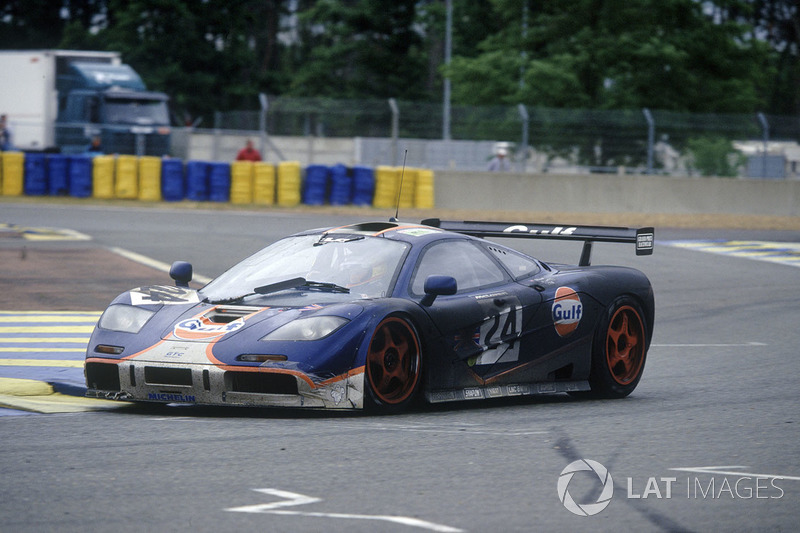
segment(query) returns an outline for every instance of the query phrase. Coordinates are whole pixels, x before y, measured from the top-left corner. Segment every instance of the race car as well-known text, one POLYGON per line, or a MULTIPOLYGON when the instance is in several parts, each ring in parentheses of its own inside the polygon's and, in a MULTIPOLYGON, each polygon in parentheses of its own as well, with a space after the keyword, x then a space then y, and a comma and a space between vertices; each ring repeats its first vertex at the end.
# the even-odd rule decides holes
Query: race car
POLYGON ((654 325, 654 294, 647 276, 634 268, 590 265, 593 242, 633 243, 639 256, 653 253, 654 229, 488 222, 425 220, 418 224, 391 220, 304 231, 273 243, 237 264, 199 290, 191 289, 192 265, 177 261, 170 270, 175 286, 155 285, 135 288, 116 297, 100 318, 87 347, 85 370, 88 396, 129 401, 221 405, 401 411, 417 401, 438 402, 556 393, 612 398, 629 396, 641 379, 654 325), (536 259, 498 242, 509 238, 574 240, 584 243, 579 265, 557 264, 536 259))

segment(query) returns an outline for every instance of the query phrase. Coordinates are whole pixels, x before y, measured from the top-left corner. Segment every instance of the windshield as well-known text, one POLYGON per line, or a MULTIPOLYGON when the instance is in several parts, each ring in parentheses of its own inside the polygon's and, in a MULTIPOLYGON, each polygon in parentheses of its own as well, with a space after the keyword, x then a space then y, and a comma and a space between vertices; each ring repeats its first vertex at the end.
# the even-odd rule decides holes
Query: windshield
POLYGON ((236 265, 210 283, 199 292, 202 296, 212 302, 237 300, 246 297, 250 299, 265 299, 280 291, 262 290, 267 286, 295 280, 300 280, 286 288, 278 284, 279 290, 312 291, 343 294, 348 292, 340 289, 349 289, 349 298, 370 298, 383 297, 388 294, 408 245, 398 241, 360 235, 317 235, 289 237, 276 242, 236 265))
POLYGON ((105 107, 106 118, 109 123, 116 124, 151 125, 165 125, 169 123, 169 119, 166 102, 159 100, 133 99, 114 98, 106 100, 105 107))

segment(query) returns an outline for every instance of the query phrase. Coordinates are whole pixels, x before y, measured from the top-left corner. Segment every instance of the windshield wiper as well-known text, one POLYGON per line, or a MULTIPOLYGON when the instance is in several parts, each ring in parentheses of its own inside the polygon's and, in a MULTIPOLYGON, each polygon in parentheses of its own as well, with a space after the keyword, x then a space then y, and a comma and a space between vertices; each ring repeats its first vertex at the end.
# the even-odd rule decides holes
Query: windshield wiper
POLYGON ((350 293, 350 289, 333 283, 325 282, 309 281, 302 277, 298 277, 287 280, 257 287, 251 292, 243 295, 214 301, 206 300, 210 303, 219 304, 227 304, 240 301, 247 297, 257 295, 265 295, 289 289, 300 288, 308 288, 312 290, 326 291, 338 293, 350 293))
POLYGON ((220 300, 216 300, 210 303, 223 304, 236 302, 244 299, 244 298, 258 294, 263 295, 303 286, 308 282, 304 279, 306 278, 298 277, 283 281, 256 287, 252 292, 239 296, 220 300))
POLYGON ((332 292, 343 293, 350 293, 350 289, 333 283, 325 282, 307 281, 300 286, 304 287, 308 287, 312 289, 324 290, 328 290, 332 292))

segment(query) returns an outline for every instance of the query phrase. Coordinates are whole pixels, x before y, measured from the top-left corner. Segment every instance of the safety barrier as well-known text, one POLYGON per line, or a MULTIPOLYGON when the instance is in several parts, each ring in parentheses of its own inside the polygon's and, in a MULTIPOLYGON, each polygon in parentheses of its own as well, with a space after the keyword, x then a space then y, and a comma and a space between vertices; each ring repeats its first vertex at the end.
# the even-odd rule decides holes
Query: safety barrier
POLYGON ((140 157, 124 155, 69 155, 13 152, 1 152, 0 157, 0 194, 7 196, 71 196, 80 198, 125 199, 148 201, 207 201, 292 207, 302 203, 308 205, 352 205, 382 207, 421 208, 434 207, 434 175, 432 170, 381 166, 376 168, 362 166, 348 167, 342 164, 330 166, 310 165, 303 169, 298 161, 286 161, 276 165, 266 162, 236 161, 232 162, 186 161, 148 156, 140 157))

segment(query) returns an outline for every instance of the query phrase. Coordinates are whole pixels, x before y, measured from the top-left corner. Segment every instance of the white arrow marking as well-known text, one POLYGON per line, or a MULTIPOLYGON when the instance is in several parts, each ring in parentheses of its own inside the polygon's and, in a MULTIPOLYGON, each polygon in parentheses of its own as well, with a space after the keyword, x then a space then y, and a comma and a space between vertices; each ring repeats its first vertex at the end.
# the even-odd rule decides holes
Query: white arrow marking
POLYGON ((745 472, 732 469, 745 469, 749 467, 745 466, 733 466, 717 466, 695 467, 673 468, 669 470, 708 474, 715 474, 737 476, 741 477, 746 476, 760 478, 782 479, 789 480, 800 481, 800 477, 772 474, 765 474, 745 472))
POLYGON ((442 533, 459 533, 464 530, 409 517, 386 515, 364 515, 340 513, 307 512, 281 509, 281 508, 308 504, 322 501, 321 499, 278 489, 266 488, 262 489, 252 489, 258 492, 286 499, 275 502, 229 508, 224 510, 232 512, 263 513, 285 515, 331 518, 386 521, 412 527, 416 527, 442 533))

